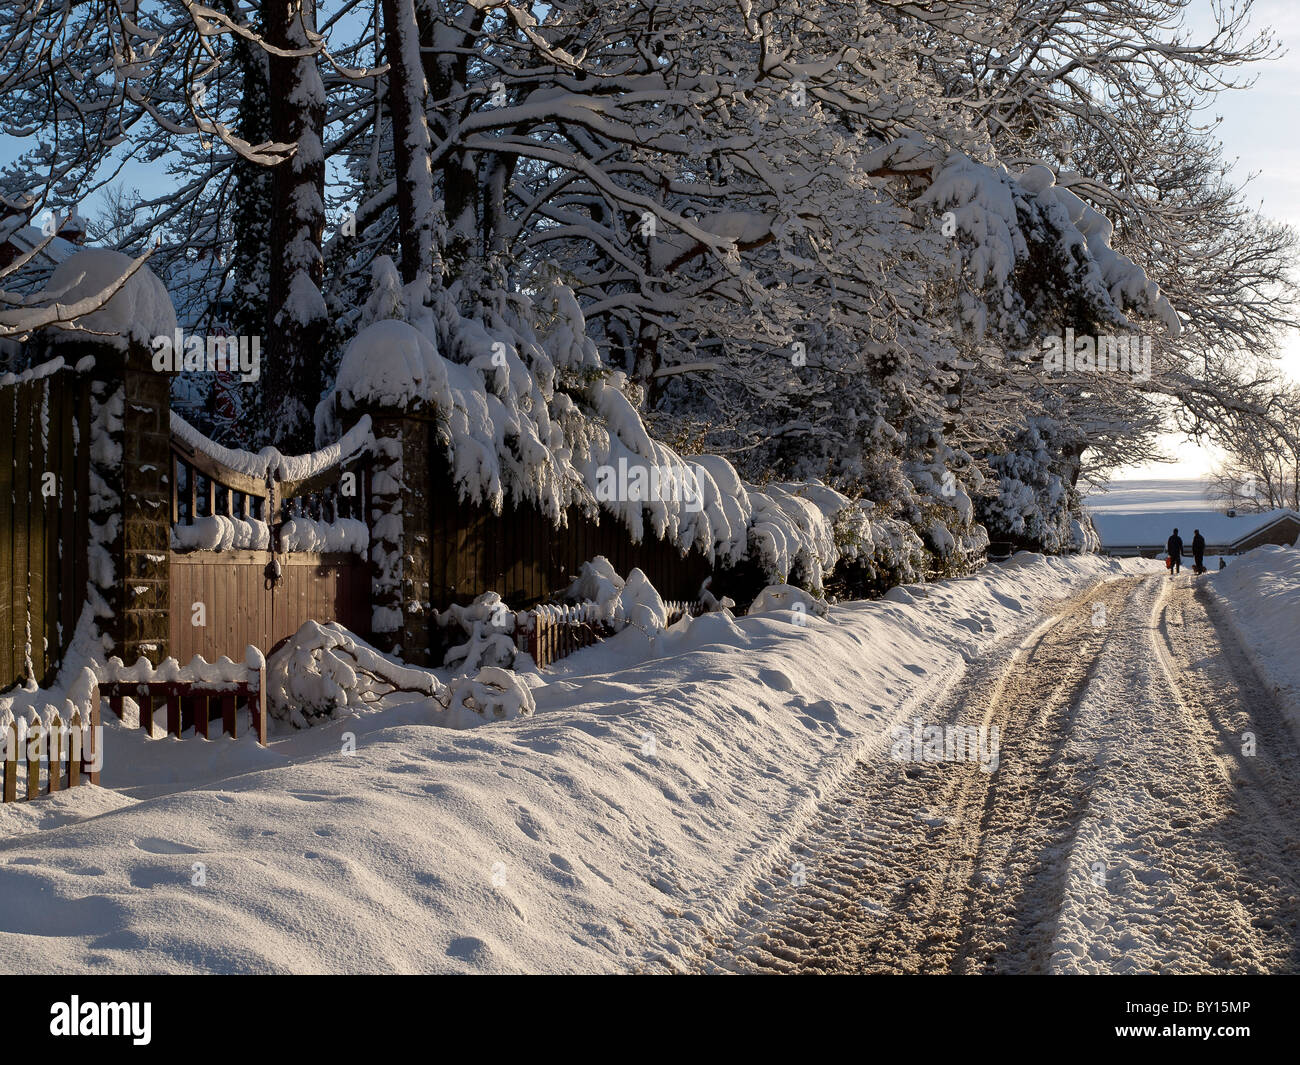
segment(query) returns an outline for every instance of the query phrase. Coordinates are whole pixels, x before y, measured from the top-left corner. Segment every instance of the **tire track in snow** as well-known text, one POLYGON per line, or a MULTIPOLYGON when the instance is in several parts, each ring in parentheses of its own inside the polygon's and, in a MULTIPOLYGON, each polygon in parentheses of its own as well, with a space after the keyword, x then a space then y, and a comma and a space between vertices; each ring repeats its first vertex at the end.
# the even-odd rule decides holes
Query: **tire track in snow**
POLYGON ((715 957, 714 967, 744 971, 874 971, 939 972, 997 967, 1003 954, 1040 955, 1052 936, 1040 924, 1054 912, 1036 913, 1027 900, 1052 891, 1051 874, 1043 855, 1067 848, 1089 780, 1060 768, 1062 723, 1098 661, 1098 652, 1114 631, 1093 625, 1096 606, 1119 612, 1137 581, 1127 579, 1100 584, 1060 604, 1055 616, 1014 647, 980 660, 946 706, 935 708, 926 724, 995 725, 1000 729, 1000 765, 992 775, 969 763, 899 763, 888 759, 860 765, 841 794, 827 805, 827 820, 804 844, 813 874, 805 888, 767 881, 752 901, 754 917, 745 933, 715 957), (1036 834, 1023 829, 1032 824, 1045 828, 1036 834))
POLYGON ((705 965, 716 972, 945 972, 1288 971, 1300 968, 1296 945, 1300 888, 1295 820, 1300 770, 1296 740, 1230 632, 1221 630, 1189 577, 1162 577, 1108 581, 1072 598, 1019 645, 985 659, 927 723, 999 725, 1001 765, 991 775, 968 763, 862 762, 790 860, 802 864, 806 883, 773 877, 759 885, 748 906, 748 921, 705 965), (1258 734, 1253 759, 1239 752, 1247 724, 1258 734))
POLYGON ((1218 791, 1225 817, 1222 827, 1240 871, 1235 883, 1260 950, 1259 971, 1300 972, 1300 741, 1274 691, 1263 682, 1236 632, 1203 585, 1188 581, 1174 582, 1160 600, 1156 645, 1161 663, 1194 734, 1209 791, 1218 791))

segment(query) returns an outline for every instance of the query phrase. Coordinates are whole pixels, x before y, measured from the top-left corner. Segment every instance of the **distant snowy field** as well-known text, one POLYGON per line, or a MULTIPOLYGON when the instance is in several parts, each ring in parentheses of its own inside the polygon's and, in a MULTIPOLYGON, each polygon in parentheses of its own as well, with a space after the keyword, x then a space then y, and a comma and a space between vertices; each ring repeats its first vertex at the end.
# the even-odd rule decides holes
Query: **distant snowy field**
POLYGON ((1208 586, 1217 600, 1228 609, 1229 615, 1256 667, 1270 684, 1276 688, 1295 728, 1300 731, 1300 548, 1270 545, 1256 549, 1234 560, 1222 572, 1211 572, 1208 586))
POLYGON ((1211 508, 1207 498, 1208 481, 1204 479, 1134 479, 1111 482, 1105 489, 1089 492, 1084 501, 1089 510, 1096 514, 1120 513, 1124 514, 1139 511, 1164 512, 1201 512, 1211 508))
POLYGON ((592 971, 659 969, 689 962, 704 938, 728 924, 744 891, 758 876, 787 865, 790 844, 818 803, 863 755, 888 743, 890 727, 933 704, 991 642, 1032 627, 1046 604, 1100 579, 1153 569, 1151 561, 1021 556, 960 580, 895 589, 882 600, 836 606, 826 618, 799 618, 788 609, 741 618, 709 614, 660 635, 655 647, 635 628, 562 662, 535 691, 537 715, 456 732, 430 726, 435 714, 421 701, 284 735, 263 750, 248 740, 151 739, 112 721, 107 726, 104 784, 122 791, 92 788, 0 808, 0 970, 133 972, 592 971), (356 753, 341 753, 346 732, 355 735, 356 753))

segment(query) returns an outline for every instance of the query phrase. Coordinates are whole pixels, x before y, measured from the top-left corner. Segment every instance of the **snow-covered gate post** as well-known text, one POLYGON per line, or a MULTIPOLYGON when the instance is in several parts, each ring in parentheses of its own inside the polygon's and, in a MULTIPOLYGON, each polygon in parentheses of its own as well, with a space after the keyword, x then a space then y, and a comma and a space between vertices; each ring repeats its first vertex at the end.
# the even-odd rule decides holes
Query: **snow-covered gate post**
POLYGON ((113 654, 132 664, 142 655, 157 665, 167 656, 169 638, 170 454, 170 374, 153 369, 151 348, 132 338, 123 349, 111 344, 85 345, 95 358, 92 412, 91 491, 104 511, 97 515, 92 507, 91 584, 97 585, 111 616, 100 618, 103 631, 113 639, 113 654))
POLYGON ((430 597, 431 541, 430 455, 436 431, 435 410, 421 400, 402 408, 373 406, 349 412, 354 418, 365 412, 371 416, 375 443, 370 481, 369 514, 370 533, 372 636, 375 646, 415 664, 430 665, 433 622, 430 597))

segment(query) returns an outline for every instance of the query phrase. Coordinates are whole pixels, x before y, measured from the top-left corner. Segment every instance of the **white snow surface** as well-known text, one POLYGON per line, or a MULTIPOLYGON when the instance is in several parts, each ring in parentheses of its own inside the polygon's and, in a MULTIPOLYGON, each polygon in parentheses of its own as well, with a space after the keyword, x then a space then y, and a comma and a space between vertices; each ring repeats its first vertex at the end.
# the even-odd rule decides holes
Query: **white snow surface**
POLYGON ((737 619, 718 611, 650 635, 633 628, 567 659, 545 674, 525 675, 536 712, 460 733, 433 726, 442 710, 423 696, 298 732, 276 723, 268 749, 244 740, 148 739, 131 721, 106 723, 103 787, 1 808, 0 967, 3 971, 221 972, 614 971, 672 968, 692 960, 703 937, 730 922, 747 887, 779 861, 822 797, 845 777, 867 745, 887 742, 891 726, 939 697, 993 638, 1021 632, 1040 618, 1042 605, 1096 580, 1138 571, 1148 563, 1085 557, 1054 559, 1024 554, 960 580, 902 589, 891 599, 834 606, 825 617, 787 617, 779 610, 737 619), (206 885, 192 884, 195 861, 206 865, 206 885))
POLYGON ((1267 545, 1230 560, 1223 571, 1211 569, 1204 577, 1211 594, 1226 611, 1257 671, 1273 686, 1295 729, 1300 730, 1300 547, 1267 545))

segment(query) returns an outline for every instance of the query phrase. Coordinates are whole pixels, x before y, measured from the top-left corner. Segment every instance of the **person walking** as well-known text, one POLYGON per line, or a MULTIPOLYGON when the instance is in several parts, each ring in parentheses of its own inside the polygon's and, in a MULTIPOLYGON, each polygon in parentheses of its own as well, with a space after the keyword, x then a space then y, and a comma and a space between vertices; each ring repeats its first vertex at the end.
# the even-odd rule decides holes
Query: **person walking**
POLYGON ((1205 572, 1204 561, 1204 557, 1206 544, 1204 539, 1197 528, 1194 532, 1194 536, 1192 544, 1195 572, 1200 575, 1205 572))
POLYGON ((1183 550, 1183 542, 1179 536, 1177 527, 1175 528, 1172 535, 1167 542, 1167 550, 1171 561, 1170 568, 1170 573, 1171 577, 1177 574, 1180 570, 1180 562, 1183 550))

